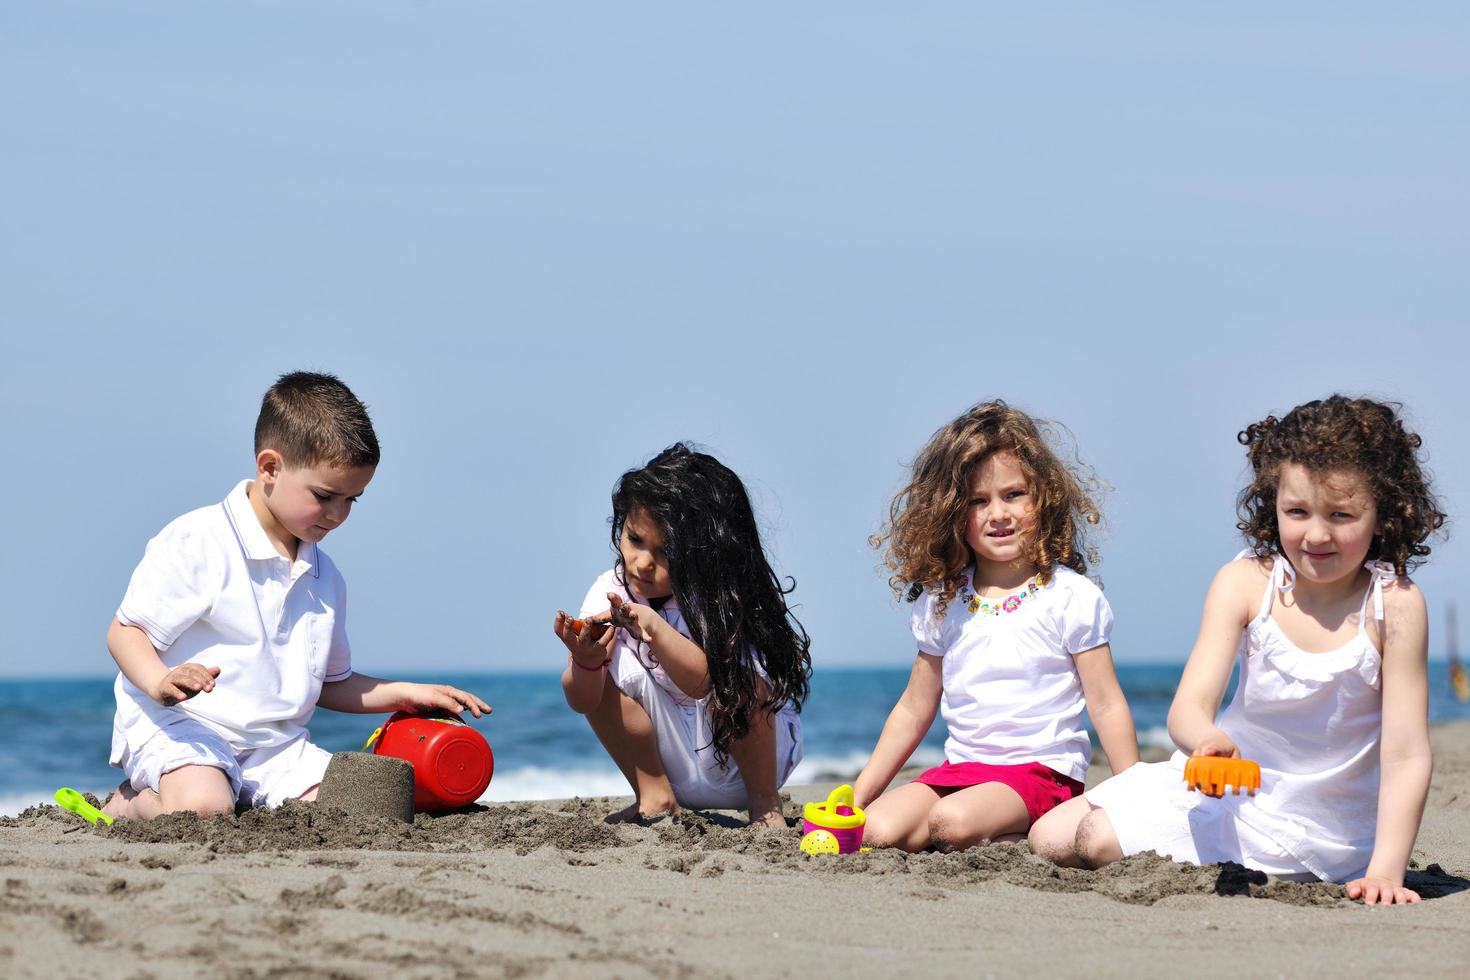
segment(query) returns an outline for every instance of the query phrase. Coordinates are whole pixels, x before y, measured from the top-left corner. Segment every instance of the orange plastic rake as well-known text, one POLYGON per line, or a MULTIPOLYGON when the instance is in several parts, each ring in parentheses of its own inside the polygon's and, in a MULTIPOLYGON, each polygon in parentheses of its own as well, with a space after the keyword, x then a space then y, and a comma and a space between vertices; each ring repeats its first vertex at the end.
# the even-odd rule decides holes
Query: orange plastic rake
POLYGON ((1261 776, 1259 764, 1251 760, 1210 756, 1193 756, 1187 762, 1184 771, 1184 778, 1188 789, 1199 790, 1216 797, 1225 795, 1226 786, 1232 786, 1237 796, 1243 788, 1253 796, 1260 787, 1261 776))

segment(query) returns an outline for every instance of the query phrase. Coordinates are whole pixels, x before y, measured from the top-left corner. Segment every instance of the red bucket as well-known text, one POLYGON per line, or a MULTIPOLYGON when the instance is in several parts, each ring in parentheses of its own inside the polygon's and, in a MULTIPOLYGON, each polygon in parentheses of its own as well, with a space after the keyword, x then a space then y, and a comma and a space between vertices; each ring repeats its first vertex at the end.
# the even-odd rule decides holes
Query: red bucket
POLYGON ((437 812, 464 807, 475 801, 491 782, 494 765, 493 753, 485 738, 473 728, 453 716, 420 716, 398 711, 368 740, 372 753, 403 759, 412 764, 414 776, 414 811, 419 812, 437 812))

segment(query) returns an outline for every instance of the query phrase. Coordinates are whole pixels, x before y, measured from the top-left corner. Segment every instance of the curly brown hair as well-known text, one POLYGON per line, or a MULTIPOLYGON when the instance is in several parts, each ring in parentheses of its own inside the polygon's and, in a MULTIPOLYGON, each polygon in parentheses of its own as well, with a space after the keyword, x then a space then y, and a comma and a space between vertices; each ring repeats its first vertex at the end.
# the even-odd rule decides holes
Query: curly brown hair
POLYGON ((1257 557, 1268 557, 1280 549, 1276 496, 1281 467, 1288 462, 1300 465, 1316 476, 1343 471, 1357 472, 1365 480, 1377 508, 1378 529, 1370 548, 1370 557, 1391 563, 1397 575, 1405 576, 1431 553, 1424 540, 1444 526, 1447 519, 1429 485, 1429 478, 1417 457, 1422 438, 1407 429, 1399 416, 1402 405, 1337 395, 1296 406, 1281 419, 1269 416, 1248 426, 1236 436, 1246 448, 1254 476, 1238 497, 1239 528, 1257 557))
POLYGON ((938 590, 937 608, 941 617, 960 587, 964 570, 975 560, 964 537, 973 473, 989 456, 1005 450, 1014 454, 1029 483, 1036 526, 1022 546, 1026 558, 1048 576, 1059 564, 1083 575, 1099 557, 1086 540, 1086 528, 1100 523, 1101 514, 1092 497, 1105 487, 1078 459, 1075 470, 1062 462, 1051 446, 1058 423, 1040 422, 999 400, 978 404, 937 431, 913 462, 911 480, 892 500, 886 526, 869 540, 874 548, 885 549, 885 566, 893 573, 888 580, 896 595, 913 602, 927 586, 938 590))

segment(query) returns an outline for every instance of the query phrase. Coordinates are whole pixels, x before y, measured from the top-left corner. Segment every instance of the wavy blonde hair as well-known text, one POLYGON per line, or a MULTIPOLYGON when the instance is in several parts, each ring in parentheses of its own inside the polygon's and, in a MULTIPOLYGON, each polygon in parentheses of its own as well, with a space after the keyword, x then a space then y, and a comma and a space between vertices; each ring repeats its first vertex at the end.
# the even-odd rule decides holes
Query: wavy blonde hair
POLYGON ((874 549, 882 549, 894 594, 914 602, 926 586, 938 591, 937 611, 941 617, 959 589, 965 569, 974 561, 965 537, 971 480, 976 468, 996 452, 1012 452, 1027 479, 1033 507, 1034 528, 1023 543, 1023 555, 1048 576, 1059 564, 1083 575, 1099 558, 1087 540, 1087 529, 1100 523, 1101 513, 1093 498, 1106 487, 1079 459, 1074 468, 1064 464, 1052 447, 1059 424, 1039 421, 999 400, 978 404, 937 431, 913 462, 911 480, 892 500, 886 525, 869 539, 874 549))

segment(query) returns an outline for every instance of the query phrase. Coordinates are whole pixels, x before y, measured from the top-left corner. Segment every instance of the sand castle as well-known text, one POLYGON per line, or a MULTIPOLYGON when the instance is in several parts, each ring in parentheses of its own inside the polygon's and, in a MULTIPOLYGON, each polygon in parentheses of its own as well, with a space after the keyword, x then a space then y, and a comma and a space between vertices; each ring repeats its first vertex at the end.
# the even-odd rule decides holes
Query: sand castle
POLYGON ((318 792, 317 802, 324 807, 334 807, 359 816, 384 816, 412 823, 414 812, 414 781, 412 764, 400 759, 358 752, 342 752, 332 755, 318 792))

